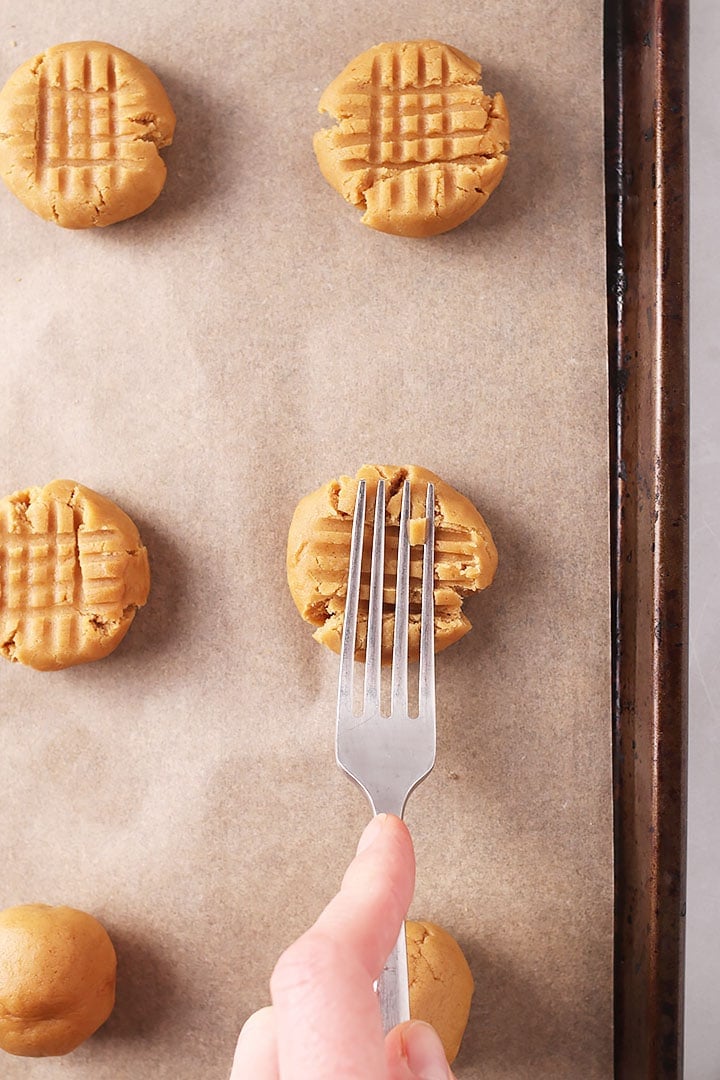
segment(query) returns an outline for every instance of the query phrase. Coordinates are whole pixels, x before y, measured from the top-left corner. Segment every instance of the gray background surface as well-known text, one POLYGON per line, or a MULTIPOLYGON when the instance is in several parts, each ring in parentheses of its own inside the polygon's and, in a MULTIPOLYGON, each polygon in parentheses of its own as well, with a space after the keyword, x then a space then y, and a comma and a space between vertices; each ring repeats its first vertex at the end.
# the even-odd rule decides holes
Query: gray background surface
POLYGON ((720 215, 716 191, 720 157, 720 121, 716 101, 717 56, 720 49, 720 6, 716 0, 691 0, 691 359, 691 559, 689 807, 686 1022, 686 1080, 717 1080, 720 1076, 720 1026, 718 1022, 718 986, 720 982, 720 937, 718 933, 718 895, 720 891, 720 867, 717 856, 717 841, 720 824, 720 739, 717 722, 720 705, 720 575, 717 568, 720 543, 720 504, 717 495, 720 484, 720 349, 717 336, 718 245, 720 241, 720 215))

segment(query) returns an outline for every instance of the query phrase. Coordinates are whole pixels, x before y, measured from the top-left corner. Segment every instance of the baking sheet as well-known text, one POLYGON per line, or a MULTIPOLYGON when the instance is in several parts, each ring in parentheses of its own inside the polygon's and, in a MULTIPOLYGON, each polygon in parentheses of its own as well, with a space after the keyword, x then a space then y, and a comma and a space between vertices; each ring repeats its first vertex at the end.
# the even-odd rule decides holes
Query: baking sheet
POLYGON ((613 610, 615 859, 616 898, 615 1063, 617 1080, 646 1076, 675 1080, 683 1073, 683 999, 686 861, 688 598, 688 157, 688 0, 643 0, 640 4, 609 0, 606 6, 606 96, 610 374, 611 378, 611 529, 613 610))
POLYGON ((119 950, 117 1010, 99 1034, 69 1058, 46 1062, 3 1058, 1 1076, 133 1080, 152 1069, 159 1080, 226 1077, 239 1025, 266 997, 273 962, 334 892, 367 814, 363 798, 334 767, 333 723, 337 660, 314 643, 284 584, 284 540, 296 500, 320 482, 372 460, 422 463, 465 492, 487 517, 500 551, 500 571, 492 589, 466 606, 476 628, 438 660, 439 762, 407 807, 419 859, 414 914, 444 924, 463 944, 478 983, 470 1025, 456 1069, 459 1078, 606 1078, 612 1076, 612 882, 608 608, 606 347, 603 197, 601 9, 590 0, 533 10, 521 3, 367 5, 341 19, 323 5, 157 3, 149 20, 142 5, 12 3, 0 15, 2 76, 50 43, 81 38, 108 40, 138 55, 161 76, 179 117, 166 190, 152 211, 130 222, 92 233, 67 233, 37 219, 0 191, 3 284, 0 488, 5 492, 65 475, 108 494, 136 519, 150 552, 154 583, 150 602, 115 655, 95 665, 47 675, 5 665, 0 670, 3 905, 39 900, 83 907, 104 920, 119 950), (319 92, 353 55, 378 41, 425 36, 445 39, 483 61, 485 89, 506 94, 512 122, 512 156, 503 184, 471 224, 428 242, 402 240, 370 232, 321 178, 310 149, 319 92))

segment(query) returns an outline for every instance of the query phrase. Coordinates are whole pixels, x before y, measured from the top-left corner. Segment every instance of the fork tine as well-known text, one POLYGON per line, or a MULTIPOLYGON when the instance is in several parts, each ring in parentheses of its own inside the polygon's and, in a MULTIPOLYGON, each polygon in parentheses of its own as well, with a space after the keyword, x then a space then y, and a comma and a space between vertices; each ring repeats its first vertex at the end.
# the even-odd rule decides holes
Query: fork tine
POLYGON ((435 511, 434 484, 428 483, 426 499, 426 531, 423 561, 422 600, 420 655, 419 713, 434 716, 435 704, 434 639, 434 515, 435 511))
POLYGON ((380 697, 382 646, 382 614, 384 579, 385 497, 385 480, 379 480, 377 486, 374 517, 366 653, 365 690, 365 710, 379 709, 380 697))
POLYGON ((404 481, 399 525, 395 603, 395 620, 393 650, 391 715, 397 714, 398 710, 406 712, 408 707, 408 645, 410 544, 408 528, 408 522, 410 511, 410 481, 404 481))
POLYGON ((366 481, 361 479, 358 487, 352 529, 349 569, 341 648, 340 673, 338 704, 338 709, 352 710, 353 663, 354 659, 363 549, 364 529, 366 501, 366 481))

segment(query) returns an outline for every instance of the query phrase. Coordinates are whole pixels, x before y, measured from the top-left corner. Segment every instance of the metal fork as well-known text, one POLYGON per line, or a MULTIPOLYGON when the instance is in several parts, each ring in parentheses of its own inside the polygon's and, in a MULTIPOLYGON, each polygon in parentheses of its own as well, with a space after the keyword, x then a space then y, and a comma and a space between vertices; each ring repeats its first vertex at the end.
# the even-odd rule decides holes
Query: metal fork
MULTIPOLYGON (((408 697, 408 649, 410 542, 408 528, 411 500, 410 482, 404 482, 399 527, 390 716, 381 715, 381 689, 382 617, 385 553, 385 481, 378 481, 373 531, 363 707, 359 716, 353 713, 353 676, 363 550, 366 503, 366 482, 362 480, 358 488, 353 521, 349 571, 341 653, 336 736, 336 762, 367 793, 374 815, 387 812, 402 817, 409 794, 431 772, 435 757, 434 595, 434 485, 427 485, 422 588, 418 715, 410 717, 408 697)), ((384 1031, 410 1018, 406 939, 404 927, 379 979, 378 990, 384 1031)))

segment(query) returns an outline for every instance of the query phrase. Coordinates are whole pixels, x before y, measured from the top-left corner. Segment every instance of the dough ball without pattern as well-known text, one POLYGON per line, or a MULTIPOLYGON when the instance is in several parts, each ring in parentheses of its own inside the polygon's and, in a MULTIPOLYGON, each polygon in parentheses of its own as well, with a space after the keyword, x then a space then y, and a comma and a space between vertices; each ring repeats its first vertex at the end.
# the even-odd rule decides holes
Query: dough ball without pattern
POLYGON ((435 1028, 442 1042, 449 1065, 456 1059, 467 1024, 474 987, 474 980, 461 948, 451 935, 432 922, 408 920, 406 924, 406 933, 410 987, 410 1008, 411 1018, 429 1023, 435 1028))
POLYGON ((71 907, 27 904, 0 911, 0 1049, 14 1055, 32 1057, 58 1056, 72 1052, 107 1020, 114 1006, 116 978, 116 954, 107 932, 93 916, 71 907))

